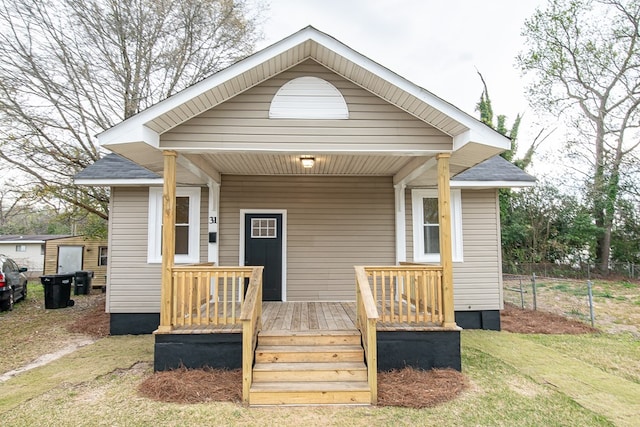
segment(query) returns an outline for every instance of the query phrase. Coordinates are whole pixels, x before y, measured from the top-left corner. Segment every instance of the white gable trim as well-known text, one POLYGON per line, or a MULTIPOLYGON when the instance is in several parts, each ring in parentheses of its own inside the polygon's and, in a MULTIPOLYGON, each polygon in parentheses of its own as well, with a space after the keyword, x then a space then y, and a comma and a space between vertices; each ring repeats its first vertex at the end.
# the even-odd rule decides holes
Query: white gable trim
MULTIPOLYGON (((464 145, 475 140, 475 136, 482 136, 476 142, 502 149, 508 149, 510 144, 507 138, 494 131, 479 121, 431 93, 403 78, 331 37, 310 26, 268 47, 192 86, 176 94, 98 135, 99 145, 104 145, 137 142, 144 142, 154 147, 158 147, 159 135, 144 125, 162 115, 201 95, 212 88, 217 86, 310 39, 321 45, 412 95, 456 121, 465 127, 474 131, 465 132, 460 135, 454 135, 454 149, 458 149, 464 145)), ((193 116, 201 113, 194 111, 193 116)))

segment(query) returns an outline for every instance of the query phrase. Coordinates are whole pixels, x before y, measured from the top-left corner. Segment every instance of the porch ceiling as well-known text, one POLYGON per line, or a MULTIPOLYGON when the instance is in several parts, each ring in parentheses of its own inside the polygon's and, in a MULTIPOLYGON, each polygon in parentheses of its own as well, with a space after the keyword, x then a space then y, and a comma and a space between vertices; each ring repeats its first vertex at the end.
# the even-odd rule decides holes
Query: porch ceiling
MULTIPOLYGON (((213 153, 209 152, 179 151, 177 170, 177 182, 181 184, 206 185, 210 179, 219 182, 221 174, 236 175, 287 175, 296 176, 305 175, 346 176, 394 176, 394 183, 402 183, 414 187, 432 186, 436 184, 437 175, 435 154, 423 153, 416 154, 404 153, 324 153, 310 152, 290 153, 240 152, 236 151, 213 153), (301 156, 312 156, 315 160, 314 167, 307 169, 303 168, 300 160, 301 156)), ((129 144, 118 146, 118 153, 137 162, 144 158, 145 167, 162 176, 163 172, 163 160, 162 152, 145 144, 129 144)), ((450 178, 478 163, 479 152, 487 156, 487 147, 472 143, 452 153, 450 164, 450 178)), ((494 149, 493 156, 502 150, 494 149)))
POLYGON ((218 153, 196 155, 208 163, 222 174, 245 175, 322 175, 383 176, 394 175, 412 158, 404 156, 359 155, 323 154, 303 153, 315 158, 315 163, 313 167, 307 169, 302 166, 300 159, 303 155, 295 154, 218 153))

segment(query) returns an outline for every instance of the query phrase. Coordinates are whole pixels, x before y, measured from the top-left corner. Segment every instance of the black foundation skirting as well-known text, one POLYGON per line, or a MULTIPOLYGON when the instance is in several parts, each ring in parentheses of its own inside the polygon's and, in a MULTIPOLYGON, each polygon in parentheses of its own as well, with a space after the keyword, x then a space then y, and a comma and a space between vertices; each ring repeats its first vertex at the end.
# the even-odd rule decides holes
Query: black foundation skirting
POLYGON ((456 324, 464 329, 479 329, 501 331, 500 318, 500 310, 483 310, 481 311, 455 311, 455 318, 456 324))
POLYGON ((407 367, 426 370, 437 368, 452 368, 461 372, 460 331, 378 331, 377 338, 378 371, 385 371, 407 367))
POLYGON ((159 313, 110 313, 110 335, 130 335, 151 334, 158 328, 160 321, 160 317, 159 313))
POLYGON ((220 334, 155 334, 154 365, 154 371, 163 371, 178 368, 183 366, 190 369, 198 369, 202 368, 235 369, 242 367, 242 333, 222 333, 220 334))

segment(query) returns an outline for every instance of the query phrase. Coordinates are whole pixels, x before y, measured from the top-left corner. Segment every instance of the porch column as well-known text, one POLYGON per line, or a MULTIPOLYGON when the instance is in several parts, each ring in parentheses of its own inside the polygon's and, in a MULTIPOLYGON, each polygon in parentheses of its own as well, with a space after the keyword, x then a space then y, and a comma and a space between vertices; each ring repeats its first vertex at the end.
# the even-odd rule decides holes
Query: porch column
POLYGON ((171 321, 172 293, 172 269, 174 264, 175 250, 175 221, 176 199, 176 164, 177 152, 173 151, 163 151, 164 161, 163 200, 162 255, 161 299, 160 318, 160 325, 157 332, 170 332, 172 329, 171 321))
POLYGON ((208 233, 216 233, 216 241, 211 243, 211 239, 209 239, 208 248, 208 261, 214 263, 217 267, 219 264, 219 252, 218 248, 219 237, 218 233, 219 225, 219 208, 220 184, 211 179, 208 181, 209 197, 209 206, 208 229, 208 233))
POLYGON ((396 229, 395 227, 396 239, 396 264, 400 265, 400 262, 406 262, 406 247, 405 200, 405 191, 406 185, 403 183, 394 185, 395 191, 395 221, 396 229))
POLYGON ((450 176, 449 165, 450 153, 441 153, 436 156, 438 173, 438 198, 440 258, 443 271, 442 282, 443 280, 444 327, 456 327, 455 319, 453 291, 452 239, 451 228, 450 176))

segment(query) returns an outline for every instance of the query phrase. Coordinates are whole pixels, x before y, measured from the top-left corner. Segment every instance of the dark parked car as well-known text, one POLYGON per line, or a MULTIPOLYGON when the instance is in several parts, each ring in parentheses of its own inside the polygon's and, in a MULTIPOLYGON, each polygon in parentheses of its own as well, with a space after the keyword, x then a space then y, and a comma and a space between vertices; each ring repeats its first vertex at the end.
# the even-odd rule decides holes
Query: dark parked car
POLYGON ((13 306, 16 301, 26 299, 27 293, 27 279, 24 273, 28 268, 18 266, 13 260, 3 255, 0 255, 0 308, 3 310, 12 310, 13 306))

